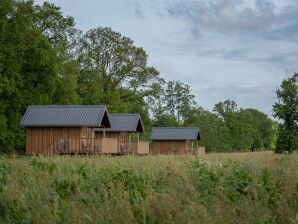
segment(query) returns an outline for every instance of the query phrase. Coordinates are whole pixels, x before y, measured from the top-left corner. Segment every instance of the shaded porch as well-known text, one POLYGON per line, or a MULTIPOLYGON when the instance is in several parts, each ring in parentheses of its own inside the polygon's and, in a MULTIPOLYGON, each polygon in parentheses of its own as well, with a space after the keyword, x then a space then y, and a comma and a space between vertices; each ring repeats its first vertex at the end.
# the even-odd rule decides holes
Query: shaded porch
POLYGON ((99 139, 93 138, 59 138, 54 140, 52 144, 48 145, 50 146, 44 150, 44 154, 50 155, 57 154, 86 154, 90 155, 95 154, 121 154, 119 155, 130 154, 145 155, 149 153, 149 142, 145 141, 120 141, 116 138, 103 138, 99 139))

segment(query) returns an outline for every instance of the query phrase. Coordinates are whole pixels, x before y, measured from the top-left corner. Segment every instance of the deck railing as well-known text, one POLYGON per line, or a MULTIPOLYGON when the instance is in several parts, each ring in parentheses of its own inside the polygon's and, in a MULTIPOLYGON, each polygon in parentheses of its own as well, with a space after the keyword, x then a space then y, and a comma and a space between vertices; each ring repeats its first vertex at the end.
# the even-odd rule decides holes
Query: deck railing
POLYGON ((93 138, 59 138, 54 140, 52 144, 50 145, 46 151, 46 154, 96 154, 101 153, 101 140, 100 140, 93 138))
POLYGON ((137 154, 142 155, 149 154, 149 142, 147 141, 118 141, 118 150, 120 153, 129 154, 137 154))
POLYGON ((143 141, 119 141, 115 138, 105 138, 101 139, 89 138, 59 138, 54 140, 52 144, 46 149, 45 149, 44 153, 49 155, 58 154, 135 154, 144 155, 149 153, 149 142, 143 141))

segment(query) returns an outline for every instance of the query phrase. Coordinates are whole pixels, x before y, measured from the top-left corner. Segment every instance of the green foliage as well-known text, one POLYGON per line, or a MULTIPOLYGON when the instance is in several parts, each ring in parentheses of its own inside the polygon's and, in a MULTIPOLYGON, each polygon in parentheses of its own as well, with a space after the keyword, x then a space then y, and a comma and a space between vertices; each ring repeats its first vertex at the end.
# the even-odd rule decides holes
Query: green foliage
POLYGON ((230 142, 231 142, 230 130, 222 119, 218 118, 215 114, 201 108, 197 108, 190 111, 190 117, 189 115, 184 124, 186 126, 199 127, 202 140, 198 144, 205 146, 208 151, 211 152, 218 151, 216 152, 225 151, 232 151, 233 149, 230 142))
POLYGON ((286 151, 292 152, 298 149, 298 74, 294 74, 293 76, 282 81, 281 88, 276 91, 278 102, 273 105, 273 109, 275 113, 274 116, 282 121, 279 127, 278 135, 276 145, 276 152, 280 153, 286 151))
POLYGON ((155 111, 155 119, 158 124, 161 118, 166 117, 164 118, 168 120, 162 123, 170 122, 167 126, 171 125, 173 123, 182 124, 189 114, 189 112, 196 104, 194 100, 195 96, 191 94, 190 86, 186 84, 179 81, 167 81, 163 87, 162 95, 160 96, 159 101, 156 102, 155 111), (176 119, 176 122, 172 122, 173 118, 176 119))
POLYGON ((52 162, 52 163, 49 164, 44 162, 39 161, 35 159, 34 158, 31 162, 31 164, 35 169, 44 171, 48 171, 48 173, 52 175, 57 168, 56 164, 52 162))
POLYGON ((208 166, 205 162, 199 160, 195 160, 193 164, 194 168, 195 168, 196 172, 194 172, 193 177, 195 181, 195 184, 197 192, 198 192, 201 203, 205 204, 206 205, 210 205, 213 201, 215 197, 215 195, 222 173, 218 172, 217 167, 212 167, 208 166))
POLYGON ((175 115, 170 114, 166 112, 161 104, 159 104, 155 109, 154 118, 152 123, 153 127, 178 127, 179 125, 178 121, 176 119, 175 115))
POLYGON ((205 146, 209 152, 213 152, 239 151, 254 151, 266 149, 271 149, 274 138, 274 124, 270 118, 266 114, 254 109, 242 109, 238 110, 235 102, 229 100, 216 104, 214 110, 214 114, 200 107, 189 111, 189 115, 185 121, 184 126, 200 127, 201 137, 202 139, 199 144, 205 146))
POLYGON ((130 101, 132 96, 137 93, 144 97, 158 94, 159 84, 160 79, 158 71, 154 68, 147 65, 147 53, 141 48, 135 47, 132 40, 108 28, 103 28, 99 27, 88 31, 80 40, 78 52, 78 60, 80 67, 79 84, 79 91, 84 103, 94 103, 94 101, 103 103, 109 106, 111 105, 120 106, 130 101))
POLYGON ((0 129, 3 130, 0 143, 0 151, 5 152, 11 151, 14 149, 20 149, 23 145, 24 133, 19 126, 19 122, 24 110, 28 104, 44 104, 51 103, 55 91, 56 73, 56 57, 55 52, 46 39, 34 25, 34 7, 31 1, 26 2, 12 1, 1 1, 0 11, 0 23, 2 32, 0 34, 0 53, 1 57, 0 68, 0 81, 1 85, 0 98, 0 110, 1 124, 0 129))
POLYGON ((193 156, 172 156, 136 157, 132 156, 119 158, 102 156, 98 157, 36 157, 30 158, 11 156, 3 156, 0 160, 0 223, 69 223, 91 223, 95 222, 104 223, 247 223, 296 223, 298 203, 298 175, 296 167, 298 158, 296 154, 290 156, 278 155, 271 153, 249 153, 227 154, 208 154, 203 159, 193 156), (50 167, 55 167, 54 171, 50 173, 50 167))
POLYGON ((274 127, 273 120, 269 119, 267 115, 255 109, 243 109, 239 112, 244 114, 244 117, 249 118, 248 122, 249 121, 251 125, 252 131, 252 137, 253 141, 252 146, 252 150, 261 149, 271 149, 271 145, 273 140, 274 134, 274 127))
POLYGON ((56 83, 56 89, 55 93, 53 97, 53 101, 57 104, 64 105, 74 105, 78 103, 80 101, 77 92, 78 66, 76 61, 75 60, 71 60, 66 62, 60 65, 59 77, 58 75, 56 83))

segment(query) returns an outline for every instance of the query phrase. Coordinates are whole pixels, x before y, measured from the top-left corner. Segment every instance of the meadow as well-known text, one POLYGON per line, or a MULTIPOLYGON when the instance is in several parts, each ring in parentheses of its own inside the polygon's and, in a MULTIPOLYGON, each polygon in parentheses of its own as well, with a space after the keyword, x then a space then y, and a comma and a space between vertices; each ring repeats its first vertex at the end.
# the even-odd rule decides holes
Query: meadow
POLYGON ((187 155, 183 156, 125 156, 121 157, 91 156, 28 157, 13 155, 5 155, 0 157, 0 223, 298 223, 298 154, 286 155, 277 155, 270 152, 259 152, 257 153, 220 153, 208 154, 199 157, 187 155))

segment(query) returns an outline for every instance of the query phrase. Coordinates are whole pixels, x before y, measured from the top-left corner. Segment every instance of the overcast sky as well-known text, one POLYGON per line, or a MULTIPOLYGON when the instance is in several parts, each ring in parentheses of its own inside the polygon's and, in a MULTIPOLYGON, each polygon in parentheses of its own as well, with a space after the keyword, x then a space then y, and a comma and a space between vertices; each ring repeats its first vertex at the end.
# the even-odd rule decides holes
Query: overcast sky
MULTIPOLYGON (((272 114, 272 105, 275 100, 275 90, 284 78, 298 71, 298 0, 199 0, 195 1, 181 0, 108 0, 104 1, 94 0, 50 0, 56 5, 60 6, 63 13, 74 17, 78 28, 84 31, 98 27, 110 27, 114 30, 134 40, 136 46, 143 47, 149 56, 149 64, 157 68, 160 72, 161 76, 167 80, 179 80, 190 85, 193 93, 196 97, 198 104, 208 109, 212 109, 215 103, 229 99, 235 100, 240 108, 250 107, 258 109, 270 115, 272 114)), ((37 4, 44 1, 38 0, 37 4)))

